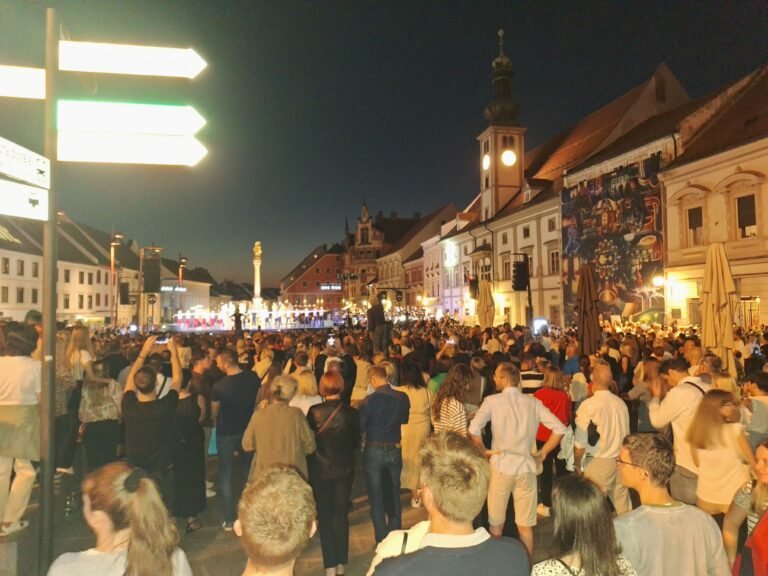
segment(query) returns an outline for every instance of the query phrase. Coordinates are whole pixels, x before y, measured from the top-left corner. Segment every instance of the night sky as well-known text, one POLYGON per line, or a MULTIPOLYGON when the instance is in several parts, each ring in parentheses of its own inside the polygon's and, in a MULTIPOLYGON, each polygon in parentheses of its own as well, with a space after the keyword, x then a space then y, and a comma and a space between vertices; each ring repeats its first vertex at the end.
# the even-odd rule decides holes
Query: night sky
MULTIPOLYGON (((61 208, 74 218, 107 230, 119 230, 147 245, 152 241, 164 247, 169 258, 184 253, 192 267, 205 266, 219 279, 251 280, 251 245, 260 239, 264 252, 262 284, 271 287, 317 245, 342 240, 345 215, 353 226, 364 199, 372 212, 427 213, 448 202, 465 207, 479 190, 477 136, 485 127, 482 112, 490 97, 491 61, 498 52, 496 31, 503 26, 515 72, 514 91, 531 148, 650 77, 659 62, 666 62, 694 98, 739 78, 765 63, 768 52, 768 2, 566 2, 265 0, 231 1, 118 0, 43 2, 0 0, 0 64, 43 67, 45 5, 58 6, 69 39, 189 47, 194 47, 209 65, 194 81, 125 77, 69 77, 62 82, 65 97, 191 104, 209 121, 198 136, 210 153, 195 169, 63 163, 60 173, 61 208)), ((1 99, 0 135, 42 153, 42 102, 1 99)))

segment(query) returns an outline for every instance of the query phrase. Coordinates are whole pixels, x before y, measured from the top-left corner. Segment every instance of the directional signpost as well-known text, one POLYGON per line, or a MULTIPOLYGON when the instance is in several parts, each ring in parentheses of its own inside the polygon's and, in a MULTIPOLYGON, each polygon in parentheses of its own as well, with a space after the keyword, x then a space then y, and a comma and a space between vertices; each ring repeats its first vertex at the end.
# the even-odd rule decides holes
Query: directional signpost
POLYGON ((10 178, 0 178, 0 213, 45 220, 43 244, 43 357, 41 411, 41 523, 38 573, 45 576, 53 556, 53 483, 54 461, 53 441, 56 325, 57 215, 57 161, 163 164, 194 166, 207 154, 207 150, 194 136, 205 124, 205 120, 192 106, 157 106, 141 104, 58 100, 58 71, 174 77, 193 79, 208 65, 192 48, 175 48, 64 41, 60 41, 60 21, 56 10, 47 8, 45 69, 0 65, 0 97, 42 99, 45 103, 45 155, 51 161, 0 138, 0 174, 10 178))
POLYGON ((50 163, 48 159, 0 137, 0 174, 10 178, 0 178, 0 214, 34 219, 44 221, 48 220, 48 202, 50 182, 50 163))

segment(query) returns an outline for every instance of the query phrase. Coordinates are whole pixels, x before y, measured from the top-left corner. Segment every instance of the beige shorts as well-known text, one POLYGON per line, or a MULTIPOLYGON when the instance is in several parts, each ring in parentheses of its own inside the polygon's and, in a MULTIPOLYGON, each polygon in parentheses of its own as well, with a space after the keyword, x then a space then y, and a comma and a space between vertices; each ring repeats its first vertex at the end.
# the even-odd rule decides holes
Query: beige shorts
POLYGON ((537 488, 536 475, 532 473, 524 473, 516 475, 508 475, 500 472, 492 467, 488 495, 488 510, 489 522, 491 526, 501 526, 505 523, 507 506, 511 494, 513 499, 515 511, 515 521, 517 525, 526 527, 535 526, 537 522, 537 488))

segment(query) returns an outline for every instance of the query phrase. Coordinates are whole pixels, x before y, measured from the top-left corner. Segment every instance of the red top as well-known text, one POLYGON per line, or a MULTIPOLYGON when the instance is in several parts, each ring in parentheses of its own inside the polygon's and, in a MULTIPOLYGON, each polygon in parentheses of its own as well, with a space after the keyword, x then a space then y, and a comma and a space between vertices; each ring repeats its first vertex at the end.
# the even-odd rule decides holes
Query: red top
MULTIPOLYGON (((534 393, 534 397, 541 401, 564 425, 569 425, 572 411, 572 402, 569 395, 565 391, 542 387, 534 393)), ((541 442, 545 442, 550 438, 552 431, 540 423, 537 433, 536 439, 541 442)))

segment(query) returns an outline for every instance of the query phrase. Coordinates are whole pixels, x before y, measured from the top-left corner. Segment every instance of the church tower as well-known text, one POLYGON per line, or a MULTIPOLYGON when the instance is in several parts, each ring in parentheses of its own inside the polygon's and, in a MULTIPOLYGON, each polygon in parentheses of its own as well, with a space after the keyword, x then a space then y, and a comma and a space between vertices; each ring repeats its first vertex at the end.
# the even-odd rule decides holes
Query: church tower
POLYGON ((484 112, 484 116, 489 123, 489 127, 478 136, 480 152, 481 219, 485 221, 491 218, 521 191, 524 181, 524 139, 525 129, 518 125, 518 108, 512 98, 512 66, 511 61, 504 52, 504 33, 502 29, 498 32, 499 40, 499 56, 493 60, 492 98, 484 112))

